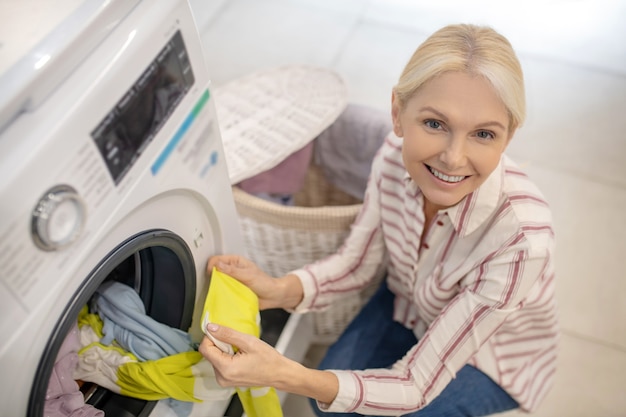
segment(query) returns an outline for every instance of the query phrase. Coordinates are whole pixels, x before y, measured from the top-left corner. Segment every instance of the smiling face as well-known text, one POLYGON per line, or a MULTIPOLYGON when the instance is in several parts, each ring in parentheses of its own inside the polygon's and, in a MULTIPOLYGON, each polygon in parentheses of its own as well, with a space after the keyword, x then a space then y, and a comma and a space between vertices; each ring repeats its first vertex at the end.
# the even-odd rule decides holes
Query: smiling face
POLYGON ((495 169, 514 132, 509 131, 509 117, 506 109, 489 82, 482 77, 459 72, 448 72, 427 81, 402 107, 394 95, 392 106, 395 135, 404 138, 402 151, 404 164, 409 174, 425 196, 425 204, 432 210, 438 210, 453 206, 478 188, 495 169))

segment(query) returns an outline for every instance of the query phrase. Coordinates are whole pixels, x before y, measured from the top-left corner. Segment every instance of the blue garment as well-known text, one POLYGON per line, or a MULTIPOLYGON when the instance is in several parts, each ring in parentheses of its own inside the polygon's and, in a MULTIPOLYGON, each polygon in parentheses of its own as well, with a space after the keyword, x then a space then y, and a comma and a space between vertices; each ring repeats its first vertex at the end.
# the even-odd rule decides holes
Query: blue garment
MULTIPOLYGON (((103 323, 103 331, 104 335, 100 342, 106 345, 111 345, 114 339, 123 348, 132 353, 141 361, 156 360, 179 353, 194 350, 189 334, 156 321, 146 314, 144 305, 140 297, 133 288, 121 283, 113 281, 107 281, 101 285, 95 293, 94 300, 95 308, 103 323)), ((185 417, 191 414, 193 404, 169 398, 166 402, 174 413, 179 417, 185 417)))
POLYGON ((103 283, 96 292, 95 299, 95 307, 104 324, 103 330, 104 336, 100 342, 106 345, 110 345, 114 339, 126 350, 133 353, 140 361, 153 360, 192 350, 193 348, 189 334, 179 329, 172 328, 153 319, 146 314, 144 305, 138 294, 130 287, 118 282, 111 281, 103 283))
MULTIPOLYGON (((319 369, 345 369, 358 370, 380 368, 387 368, 400 359, 418 342, 413 332, 392 319, 394 297, 384 281, 380 288, 334 344, 329 348, 325 357, 319 365, 319 369)), ((518 408, 518 404, 499 386, 486 375, 471 365, 467 365, 458 372, 456 376, 435 400, 421 410, 404 415, 404 417, 476 417, 488 415, 518 408)), ((315 401, 311 401, 313 409, 319 417, 361 416, 354 413, 325 413, 319 410, 315 401)))

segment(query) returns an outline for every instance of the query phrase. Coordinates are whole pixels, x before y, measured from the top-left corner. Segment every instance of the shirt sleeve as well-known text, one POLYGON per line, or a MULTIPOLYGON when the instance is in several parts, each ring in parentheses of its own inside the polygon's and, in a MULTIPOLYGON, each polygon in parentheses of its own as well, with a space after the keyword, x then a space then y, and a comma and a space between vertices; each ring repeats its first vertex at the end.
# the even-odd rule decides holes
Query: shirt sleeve
POLYGON ((429 327, 419 343, 389 369, 376 369, 360 371, 333 371, 339 379, 339 392, 333 403, 327 405, 325 412, 353 412, 369 415, 400 415, 420 409, 432 401, 447 385, 456 374, 503 323, 510 314, 519 309, 531 287, 541 277, 545 269, 547 254, 537 254, 532 256, 522 248, 517 246, 481 264, 463 280, 461 291, 452 300, 429 327))
POLYGON ((300 313, 324 309, 335 300, 364 288, 375 277, 376 273, 385 261, 385 249, 380 222, 380 209, 379 196, 380 172, 383 162, 384 144, 372 163, 372 168, 362 207, 353 224, 346 240, 336 253, 319 261, 305 266, 301 269, 291 272, 299 277, 304 291, 304 297, 301 303, 296 307, 295 311, 300 313))

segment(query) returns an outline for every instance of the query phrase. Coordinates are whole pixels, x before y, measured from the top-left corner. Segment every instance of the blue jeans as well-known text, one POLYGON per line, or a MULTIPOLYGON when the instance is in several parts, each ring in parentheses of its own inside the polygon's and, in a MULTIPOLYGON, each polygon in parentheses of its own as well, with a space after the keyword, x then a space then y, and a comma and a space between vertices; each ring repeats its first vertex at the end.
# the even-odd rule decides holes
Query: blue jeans
MULTIPOLYGON (((387 368, 401 358, 418 342, 413 332, 393 320, 393 305, 394 297, 384 281, 380 288, 334 344, 330 346, 325 357, 319 365, 319 369, 342 369, 357 370, 377 368, 387 368)), ((476 417, 488 415, 518 408, 518 403, 489 377, 474 367, 467 364, 437 397, 423 409, 403 416, 408 417, 476 417)), ((315 401, 311 401, 313 409, 319 417, 360 416, 354 413, 325 413, 319 410, 315 401)))

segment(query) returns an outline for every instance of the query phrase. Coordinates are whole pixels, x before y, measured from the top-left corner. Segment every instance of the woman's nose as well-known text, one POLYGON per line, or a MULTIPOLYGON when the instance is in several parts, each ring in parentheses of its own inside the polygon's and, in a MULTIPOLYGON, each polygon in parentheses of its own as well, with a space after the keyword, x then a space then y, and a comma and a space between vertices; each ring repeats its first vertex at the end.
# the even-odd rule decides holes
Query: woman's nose
POLYGON ((451 171, 453 171, 465 165, 466 160, 465 143, 464 138, 458 137, 452 137, 448 142, 446 147, 440 155, 440 160, 444 163, 445 167, 451 171))

